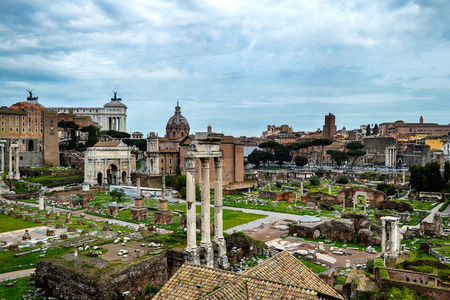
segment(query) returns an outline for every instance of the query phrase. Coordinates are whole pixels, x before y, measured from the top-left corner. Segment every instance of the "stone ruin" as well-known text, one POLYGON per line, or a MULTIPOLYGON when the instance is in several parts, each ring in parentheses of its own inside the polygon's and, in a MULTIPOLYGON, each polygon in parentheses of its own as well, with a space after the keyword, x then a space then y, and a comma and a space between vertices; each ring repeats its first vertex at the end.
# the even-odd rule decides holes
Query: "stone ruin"
POLYGON ((195 138, 192 142, 185 161, 186 165, 186 189, 187 211, 186 218, 187 222, 187 245, 183 253, 185 262, 189 262, 195 264, 200 265, 200 254, 196 244, 196 208, 195 185, 195 163, 198 158, 201 164, 201 208, 202 224, 200 248, 204 254, 204 264, 209 267, 213 267, 214 263, 213 259, 214 257, 213 245, 211 241, 210 225, 210 161, 213 157, 215 170, 215 195, 214 208, 215 220, 214 243, 217 250, 218 262, 218 266, 223 269, 229 269, 229 262, 226 253, 227 249, 225 239, 223 235, 223 185, 222 181, 223 163, 222 153, 219 147, 224 134, 211 133, 210 126, 208 132, 196 133, 195 138))
POLYGON ((148 219, 148 210, 147 208, 143 206, 141 194, 140 189, 140 178, 137 178, 137 194, 135 198, 135 205, 130 209, 129 218, 134 220, 138 220, 139 221, 148 219))
POLYGON ((169 224, 173 223, 173 221, 174 213, 170 210, 168 208, 168 202, 165 196, 166 191, 165 186, 165 173, 163 170, 162 175, 162 196, 159 202, 159 209, 158 211, 154 213, 154 216, 155 224, 169 224))

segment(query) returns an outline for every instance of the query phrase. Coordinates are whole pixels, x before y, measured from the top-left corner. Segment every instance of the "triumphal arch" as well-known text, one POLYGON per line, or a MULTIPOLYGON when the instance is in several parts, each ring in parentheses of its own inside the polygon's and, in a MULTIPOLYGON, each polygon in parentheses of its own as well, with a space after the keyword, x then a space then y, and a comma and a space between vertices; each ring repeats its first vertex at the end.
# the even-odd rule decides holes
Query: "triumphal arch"
POLYGON ((83 182, 92 186, 97 185, 101 186, 104 185, 126 185, 130 183, 131 169, 131 149, 124 143, 120 141, 113 141, 109 142, 100 142, 87 149, 85 153, 85 166, 84 175, 85 181, 83 182))

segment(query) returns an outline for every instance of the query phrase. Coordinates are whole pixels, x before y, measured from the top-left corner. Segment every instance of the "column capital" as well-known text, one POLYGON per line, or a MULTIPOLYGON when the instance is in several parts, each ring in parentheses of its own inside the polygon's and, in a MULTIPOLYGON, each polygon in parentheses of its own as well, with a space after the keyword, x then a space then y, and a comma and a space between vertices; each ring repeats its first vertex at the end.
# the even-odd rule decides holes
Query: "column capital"
POLYGON ((201 164, 202 169, 209 169, 210 162, 210 158, 208 157, 204 158, 200 158, 201 164))
POLYGON ((189 170, 189 169, 191 170, 195 170, 195 158, 193 157, 186 157, 185 159, 186 165, 186 169, 189 170))
POLYGON ((223 157, 216 157, 215 156, 214 161, 215 168, 222 168, 223 166, 223 157))

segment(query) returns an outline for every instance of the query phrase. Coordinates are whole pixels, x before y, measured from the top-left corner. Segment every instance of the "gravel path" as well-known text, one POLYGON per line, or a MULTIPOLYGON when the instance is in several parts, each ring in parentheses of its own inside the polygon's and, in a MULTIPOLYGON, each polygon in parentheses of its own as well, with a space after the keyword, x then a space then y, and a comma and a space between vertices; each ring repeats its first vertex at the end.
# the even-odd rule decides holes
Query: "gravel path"
POLYGON ((30 276, 31 273, 35 272, 36 269, 34 268, 30 269, 27 269, 21 270, 5 273, 0 274, 0 282, 11 280, 18 278, 26 277, 30 276))

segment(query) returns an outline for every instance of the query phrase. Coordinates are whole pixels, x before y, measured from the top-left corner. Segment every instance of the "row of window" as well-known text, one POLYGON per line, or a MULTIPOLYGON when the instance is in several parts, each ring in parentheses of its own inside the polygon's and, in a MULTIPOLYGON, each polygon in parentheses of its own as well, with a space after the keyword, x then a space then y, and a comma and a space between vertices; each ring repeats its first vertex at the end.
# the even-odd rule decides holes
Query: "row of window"
MULTIPOLYGON (((5 130, 5 128, 3 127, 1 127, 1 132, 4 132, 5 130)), ((13 132, 13 128, 10 127, 9 130, 9 132, 13 132)), ((30 127, 28 130, 29 134, 30 132, 31 134, 32 130, 30 127)), ((38 133, 38 129, 36 127, 35 129, 35 133, 38 133)), ((16 130, 14 131, 19 132, 19 128, 15 128, 16 130)), ((22 132, 24 133, 25 132, 25 128, 22 128, 22 132)), ((41 134, 43 131, 42 127, 40 130, 41 134)))

